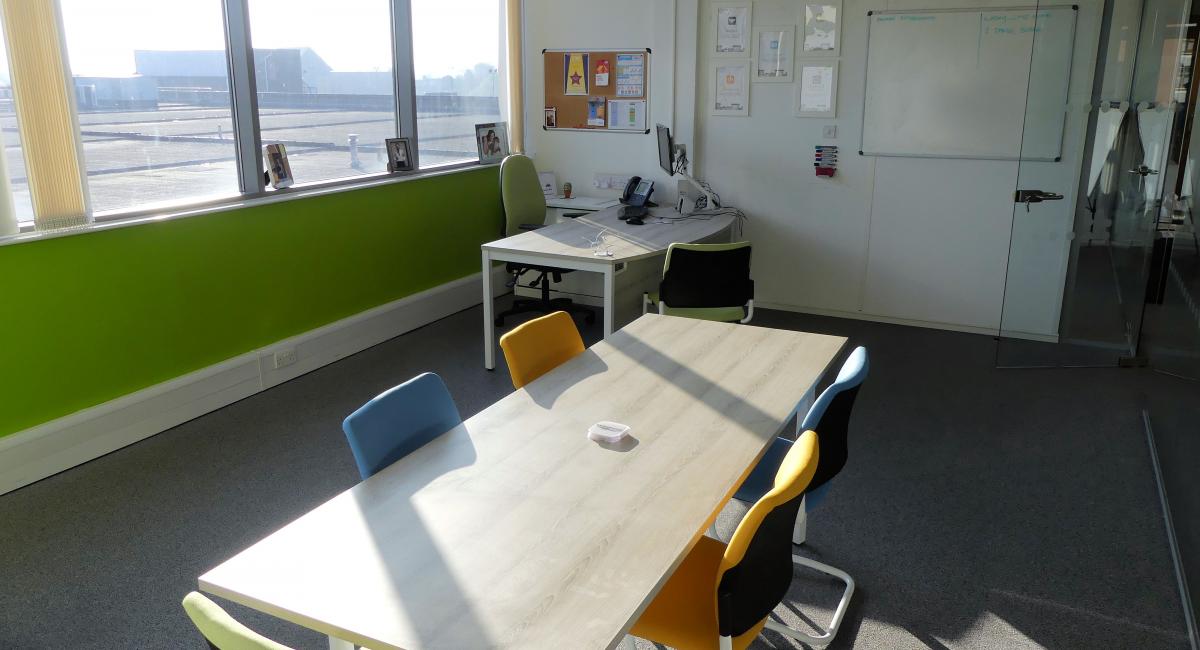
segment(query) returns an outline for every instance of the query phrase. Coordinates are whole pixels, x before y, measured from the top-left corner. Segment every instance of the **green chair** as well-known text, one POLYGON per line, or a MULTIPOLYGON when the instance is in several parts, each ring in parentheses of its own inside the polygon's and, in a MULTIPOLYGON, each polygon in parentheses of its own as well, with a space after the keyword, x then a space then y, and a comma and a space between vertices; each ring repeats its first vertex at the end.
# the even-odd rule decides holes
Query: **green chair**
POLYGON ((643 314, 654 308, 661 314, 724 322, 749 322, 753 315, 754 283, 750 276, 751 245, 748 241, 724 244, 671 244, 667 252, 662 279, 658 292, 644 293, 643 314))
POLYGON ((292 650, 286 646, 275 642, 251 630, 234 619, 215 603, 198 592, 191 592, 183 600, 182 604, 189 617, 207 641, 210 648, 217 650, 292 650))
MULTIPOLYGON (((509 237, 524 231, 535 230, 543 226, 546 218, 546 203, 536 169, 531 159, 525 155, 513 154, 502 160, 500 171, 501 196, 505 214, 505 220, 500 237, 509 237)), ((495 316, 495 326, 502 326, 506 317, 531 312, 545 314, 562 311, 572 314, 583 314, 588 325, 595 322, 595 315, 592 309, 574 303, 568 298, 550 299, 551 280, 556 283, 571 270, 545 266, 509 262, 505 269, 512 276, 505 285, 510 288, 515 287, 521 276, 530 271, 538 275, 530 286, 541 289, 541 299, 514 299, 512 307, 495 316)))

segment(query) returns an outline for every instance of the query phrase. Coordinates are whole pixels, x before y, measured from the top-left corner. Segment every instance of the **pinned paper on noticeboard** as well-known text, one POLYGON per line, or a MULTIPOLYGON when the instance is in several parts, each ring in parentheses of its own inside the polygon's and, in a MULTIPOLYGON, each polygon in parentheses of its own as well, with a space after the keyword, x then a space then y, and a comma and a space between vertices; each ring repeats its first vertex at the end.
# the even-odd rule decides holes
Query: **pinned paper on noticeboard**
POLYGON ((588 80, 588 66, 589 54, 570 53, 564 59, 565 74, 564 79, 564 95, 587 95, 589 91, 588 80))
POLYGON ((610 62, 608 58, 598 59, 596 66, 595 81, 595 86, 600 87, 606 87, 609 85, 610 67, 610 62))

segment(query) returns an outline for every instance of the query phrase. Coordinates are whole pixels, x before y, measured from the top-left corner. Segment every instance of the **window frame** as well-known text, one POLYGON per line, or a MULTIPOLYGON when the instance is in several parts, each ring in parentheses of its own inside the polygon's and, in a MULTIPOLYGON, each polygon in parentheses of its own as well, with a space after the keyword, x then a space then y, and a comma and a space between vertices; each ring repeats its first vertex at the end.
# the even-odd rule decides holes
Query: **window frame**
MULTIPOLYGON (((264 165, 254 62, 254 52, 249 13, 249 0, 221 0, 236 157, 240 193, 96 212, 88 215, 90 223, 81 227, 36 232, 34 220, 19 222, 19 233, 8 238, 0 237, 0 244, 28 240, 31 234, 55 236, 88 231, 91 225, 110 227, 121 222, 141 223, 147 221, 195 216, 277 201, 381 185, 487 166, 477 160, 448 163, 421 168, 418 145, 410 150, 415 171, 403 174, 379 172, 313 181, 281 189, 270 189, 264 179, 264 165)), ((413 26, 411 0, 389 0, 397 134, 416 143, 419 137, 415 67, 412 32, 413 26)), ((506 70, 504 38, 497 53, 497 70, 506 70)), ((493 0, 500 4, 500 29, 504 30, 504 9, 501 0, 493 0)), ((508 119, 505 104, 501 101, 501 119, 508 119)))

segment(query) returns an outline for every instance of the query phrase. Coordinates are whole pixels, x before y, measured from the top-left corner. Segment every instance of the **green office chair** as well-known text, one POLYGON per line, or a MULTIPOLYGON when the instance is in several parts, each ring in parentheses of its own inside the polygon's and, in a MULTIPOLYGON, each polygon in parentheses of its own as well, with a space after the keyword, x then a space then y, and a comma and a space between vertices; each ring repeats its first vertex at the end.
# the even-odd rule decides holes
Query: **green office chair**
POLYGON ((182 604, 189 617, 213 650, 292 650, 287 647, 260 635, 235 620, 218 605, 198 592, 191 592, 183 600, 182 604))
POLYGON ((748 241, 724 244, 690 244, 674 243, 669 246, 659 291, 646 293, 643 297, 643 314, 654 308, 661 314, 716 321, 749 323, 753 315, 754 283, 750 276, 751 245, 748 241))
MULTIPOLYGON (((508 237, 523 231, 534 230, 544 225, 546 214, 546 203, 536 169, 531 159, 524 155, 514 154, 502 160, 500 171, 501 194, 505 215, 505 221, 500 237, 508 237)), ((556 283, 561 282, 563 275, 572 272, 568 269, 509 262, 505 269, 512 276, 505 286, 511 288, 515 287, 520 277, 529 271, 538 274, 530 286, 541 289, 541 299, 514 299, 512 307, 495 316, 495 326, 502 326, 506 317, 531 312, 545 314, 562 311, 572 314, 583 314, 588 325, 595 322, 595 315, 592 309, 576 304, 568 298, 550 299, 551 278, 556 283)))

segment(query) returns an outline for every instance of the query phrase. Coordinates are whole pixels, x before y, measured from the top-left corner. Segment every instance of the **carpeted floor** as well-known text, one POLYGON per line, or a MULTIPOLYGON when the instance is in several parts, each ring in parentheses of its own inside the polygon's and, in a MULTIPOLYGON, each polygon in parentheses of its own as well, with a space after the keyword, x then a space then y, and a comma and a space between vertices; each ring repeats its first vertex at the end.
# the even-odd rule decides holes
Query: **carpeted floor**
MULTIPOLYGON (((1140 396, 1148 379, 1141 370, 995 370, 995 342, 988 337, 761 310, 754 325, 837 333, 869 348, 873 365, 852 420, 851 459, 821 508, 810 517, 807 553, 850 572, 859 584, 836 648, 1187 648, 1187 641, 1143 430, 1140 396)), ((506 369, 483 371, 478 308, 464 312, 0 499, 0 648, 203 648, 178 602, 202 573, 359 480, 339 425, 344 416, 380 391, 427 369, 442 374, 466 417, 511 391, 506 369)), ((799 573, 779 618, 796 626, 828 618, 838 594, 834 583, 799 573)), ((227 603, 237 618, 279 641, 300 648, 325 648, 324 638, 227 603)), ((753 647, 799 647, 774 633, 765 633, 753 647)), ((730 505, 718 524, 724 538, 735 526, 739 508, 730 505)))

